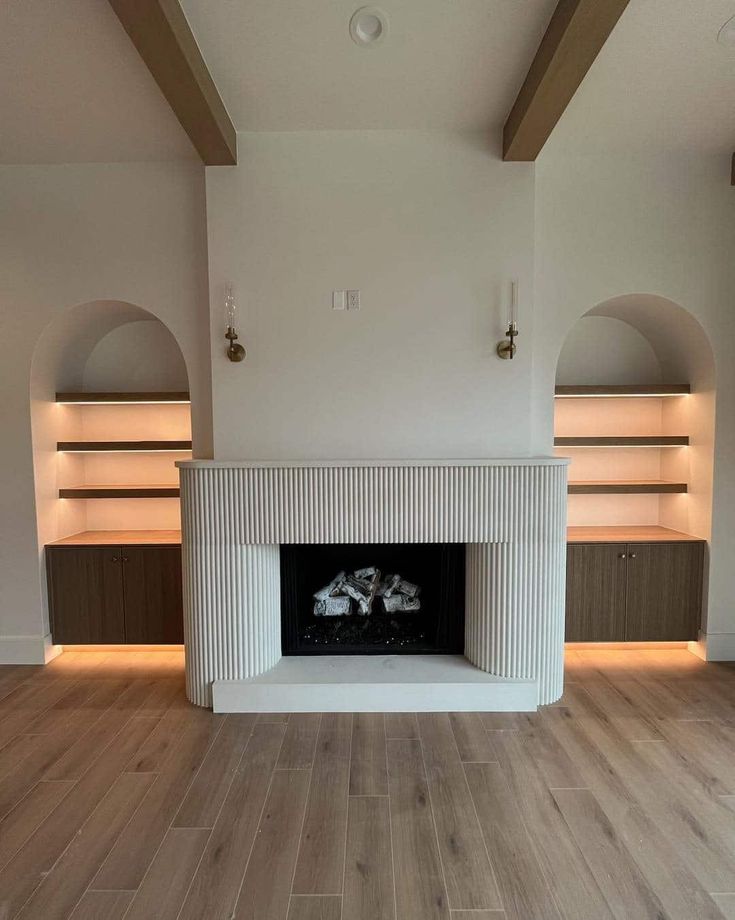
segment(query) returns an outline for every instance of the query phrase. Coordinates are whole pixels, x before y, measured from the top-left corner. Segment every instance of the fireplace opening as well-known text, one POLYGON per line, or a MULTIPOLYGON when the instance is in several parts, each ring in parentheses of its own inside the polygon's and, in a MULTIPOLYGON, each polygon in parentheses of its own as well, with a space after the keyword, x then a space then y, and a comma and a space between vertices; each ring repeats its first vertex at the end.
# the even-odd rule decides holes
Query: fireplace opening
POLYGON ((282 651, 284 655, 364 654, 462 654, 464 650, 465 574, 465 548, 463 544, 440 543, 436 544, 289 544, 281 546, 281 585, 282 651))

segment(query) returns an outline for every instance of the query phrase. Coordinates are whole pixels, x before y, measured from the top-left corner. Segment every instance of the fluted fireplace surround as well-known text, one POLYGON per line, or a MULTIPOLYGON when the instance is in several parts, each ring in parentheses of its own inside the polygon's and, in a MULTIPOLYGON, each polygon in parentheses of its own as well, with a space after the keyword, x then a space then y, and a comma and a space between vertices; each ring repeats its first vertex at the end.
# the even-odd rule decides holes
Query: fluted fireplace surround
POLYGON ((191 702, 221 711, 255 711, 530 709, 560 698, 563 682, 566 492, 566 461, 552 458, 486 460, 417 461, 254 462, 180 461, 181 484, 187 693, 191 702), (280 546, 286 544, 333 543, 465 543, 466 547, 465 656, 281 657, 280 546))

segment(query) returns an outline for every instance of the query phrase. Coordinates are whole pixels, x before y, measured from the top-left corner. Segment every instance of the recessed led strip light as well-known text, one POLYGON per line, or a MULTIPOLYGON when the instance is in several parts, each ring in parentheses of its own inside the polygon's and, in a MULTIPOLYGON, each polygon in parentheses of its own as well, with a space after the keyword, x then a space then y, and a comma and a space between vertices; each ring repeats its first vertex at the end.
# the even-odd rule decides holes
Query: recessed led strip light
POLYGON ((91 400, 71 400, 57 399, 56 403, 62 405, 138 405, 186 405, 190 404, 190 400, 133 400, 117 401, 111 400, 107 401, 91 400))
POLYGON ((192 448, 192 440, 176 439, 169 440, 158 439, 154 440, 128 441, 57 441, 57 451, 68 453, 118 453, 191 452, 192 448))
POLYGON ((624 447, 629 448, 662 448, 685 447, 689 446, 689 436, 674 436, 662 435, 660 436, 555 436, 554 441, 555 448, 565 447, 575 449, 603 449, 624 447))
POLYGON ((62 447, 57 449, 58 452, 69 453, 159 453, 190 453, 192 448, 105 448, 97 449, 75 448, 66 448, 62 447))
POLYGON ((60 392, 55 394, 55 400, 58 404, 73 405, 155 405, 190 404, 190 393, 183 391, 157 393, 151 392, 130 393, 122 392, 60 392))
POLYGON ((647 385, 560 385, 555 388, 555 398, 663 398, 689 395, 691 391, 689 384, 664 384, 660 385, 651 384, 647 385))

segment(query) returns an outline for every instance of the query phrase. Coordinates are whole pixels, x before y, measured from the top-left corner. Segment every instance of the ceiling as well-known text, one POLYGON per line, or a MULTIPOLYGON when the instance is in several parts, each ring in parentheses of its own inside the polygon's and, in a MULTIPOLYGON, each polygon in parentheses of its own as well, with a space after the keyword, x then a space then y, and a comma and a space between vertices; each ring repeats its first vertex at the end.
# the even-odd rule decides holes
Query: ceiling
POLYGON ((349 21, 361 0, 182 0, 182 4, 206 61, 238 131, 287 131, 311 129, 480 129, 503 124, 556 5, 556 0, 377 0, 389 21, 388 36, 376 47, 359 47, 349 37, 349 21))
POLYGON ((716 42, 718 30, 735 12, 735 0, 632 0, 549 139, 542 156, 579 152, 583 153, 693 150, 731 154, 735 147, 735 48, 727 49, 716 42))
POLYGON ((195 159, 196 153, 106 0, 0 0, 0 164, 144 160, 195 159))
MULTIPOLYGON (((349 20, 361 0, 181 0, 194 34, 238 131, 291 131, 309 129, 357 129, 482 130, 502 127, 557 0, 377 0, 389 19, 389 36, 375 48, 360 48, 349 39, 349 20)), ((0 164, 196 159, 194 150, 106 0, 0 0, 0 164)), ((719 27, 735 13, 735 0, 632 0, 552 135, 544 153, 685 149, 731 151, 735 146, 735 54, 715 42, 719 27)))

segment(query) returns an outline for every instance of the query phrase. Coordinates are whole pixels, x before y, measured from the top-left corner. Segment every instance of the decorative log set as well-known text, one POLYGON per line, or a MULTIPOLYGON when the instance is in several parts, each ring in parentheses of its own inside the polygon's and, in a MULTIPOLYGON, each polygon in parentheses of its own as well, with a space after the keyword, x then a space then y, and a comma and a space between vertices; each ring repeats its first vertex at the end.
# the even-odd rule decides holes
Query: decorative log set
POLYGON ((362 616, 371 616, 377 598, 382 603, 383 611, 388 614, 400 612, 415 612, 421 609, 420 586, 406 580, 399 574, 391 574, 382 579, 380 570, 374 566, 355 570, 351 575, 341 570, 332 581, 313 595, 314 601, 313 614, 319 617, 333 617, 357 615, 362 616))

